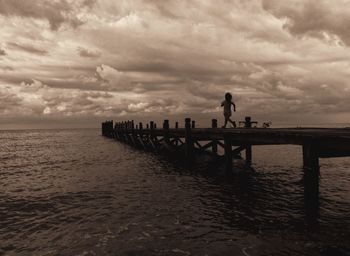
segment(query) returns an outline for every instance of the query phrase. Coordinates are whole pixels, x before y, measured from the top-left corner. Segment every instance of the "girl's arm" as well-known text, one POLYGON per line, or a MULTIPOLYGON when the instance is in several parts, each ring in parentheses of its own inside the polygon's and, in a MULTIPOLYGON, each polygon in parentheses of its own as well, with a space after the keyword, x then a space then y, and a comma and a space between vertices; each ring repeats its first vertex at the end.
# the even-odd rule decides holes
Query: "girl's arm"
POLYGON ((232 101, 231 103, 233 106, 234 112, 236 112, 236 106, 232 101))

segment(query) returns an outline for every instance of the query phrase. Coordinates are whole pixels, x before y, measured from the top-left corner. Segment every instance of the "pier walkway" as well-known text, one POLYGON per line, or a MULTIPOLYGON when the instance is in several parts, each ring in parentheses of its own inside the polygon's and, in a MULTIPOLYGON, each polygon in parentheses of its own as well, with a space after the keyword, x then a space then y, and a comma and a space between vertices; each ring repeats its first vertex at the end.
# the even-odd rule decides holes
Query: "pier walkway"
POLYGON ((177 149, 182 150, 188 159, 194 158, 195 152, 201 152, 225 158, 226 168, 227 171, 232 171, 232 158, 236 157, 241 158, 241 153, 245 152, 245 160, 248 165, 252 160, 252 146, 257 145, 278 145, 285 144, 298 145, 302 146, 304 168, 309 170, 309 172, 319 172, 319 158, 340 157, 350 156, 350 128, 254 128, 250 117, 245 117, 244 128, 238 128, 226 129, 217 127, 217 119, 212 119, 212 128, 196 128, 195 123, 190 118, 186 118, 184 128, 180 128, 177 121, 172 129, 170 128, 169 121, 165 119, 161 128, 157 128, 155 122, 151 122, 145 126, 141 123, 135 125, 133 121, 119 122, 113 124, 113 120, 102 123, 102 135, 145 149, 149 149, 157 151, 161 149, 177 149))

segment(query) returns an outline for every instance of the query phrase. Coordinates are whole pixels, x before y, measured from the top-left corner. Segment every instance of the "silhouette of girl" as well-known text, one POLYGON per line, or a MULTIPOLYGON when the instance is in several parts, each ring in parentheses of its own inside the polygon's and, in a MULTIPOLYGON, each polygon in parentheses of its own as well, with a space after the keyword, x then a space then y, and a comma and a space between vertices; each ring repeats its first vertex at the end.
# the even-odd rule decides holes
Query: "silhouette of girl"
POLYGON ((230 93, 226 93, 225 96, 225 100, 221 103, 221 107, 224 107, 223 112, 225 119, 225 123, 223 127, 222 125, 222 128, 226 128, 227 123, 229 122, 234 126, 232 127, 236 127, 236 123, 235 122, 230 119, 232 118, 230 118, 232 114, 231 111, 231 104, 233 107, 234 112, 236 111, 236 107, 234 103, 232 101, 232 96, 230 93))

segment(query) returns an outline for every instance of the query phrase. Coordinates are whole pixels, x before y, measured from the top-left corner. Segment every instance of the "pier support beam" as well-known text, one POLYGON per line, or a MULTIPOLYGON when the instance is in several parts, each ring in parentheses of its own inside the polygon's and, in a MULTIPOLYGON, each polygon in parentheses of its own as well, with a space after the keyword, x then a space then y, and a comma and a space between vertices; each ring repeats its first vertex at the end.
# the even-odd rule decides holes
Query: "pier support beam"
MULTIPOLYGON (((247 165, 251 165, 252 161, 252 146, 249 144, 247 144, 245 148, 246 159, 246 163, 247 165)), ((251 118, 250 116, 246 116, 245 119, 245 128, 251 128, 252 126, 251 118)))
POLYGON ((303 145, 303 164, 304 168, 305 168, 313 170, 319 170, 319 160, 317 146, 311 143, 308 143, 303 145))
POLYGON ((232 149, 232 142, 230 137, 226 135, 225 137, 224 135, 224 142, 225 160, 225 167, 226 173, 231 173, 232 171, 232 156, 233 158, 232 149))
POLYGON ((312 204, 312 202, 316 199, 314 198, 318 199, 319 191, 319 169, 320 171, 319 161, 318 146, 313 143, 308 143, 303 145, 303 164, 304 174, 303 178, 304 182, 304 190, 306 202, 308 204, 312 204))
MULTIPOLYGON (((217 154, 218 149, 217 146, 217 140, 213 139, 212 142, 212 151, 216 156, 217 154)), ((217 119, 212 119, 212 128, 215 129, 217 128, 217 119)))
POLYGON ((165 143, 168 144, 170 144, 169 129, 169 120, 164 120, 163 124, 163 128, 164 132, 163 134, 165 143))
POLYGON ((247 165, 251 165, 252 161, 252 147, 251 145, 247 145, 245 148, 246 159, 246 163, 247 165))
POLYGON ((192 159, 193 158, 194 148, 194 143, 191 132, 191 118, 186 118, 185 121, 185 152, 186 156, 188 159, 192 159))

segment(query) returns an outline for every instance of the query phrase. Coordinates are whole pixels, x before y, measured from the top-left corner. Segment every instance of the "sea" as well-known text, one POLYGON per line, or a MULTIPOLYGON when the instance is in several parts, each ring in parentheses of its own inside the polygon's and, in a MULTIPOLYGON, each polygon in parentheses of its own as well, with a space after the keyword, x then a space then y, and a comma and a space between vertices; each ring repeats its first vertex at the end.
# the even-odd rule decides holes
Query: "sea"
POLYGON ((219 255, 350 255, 350 158, 339 158, 321 159, 319 194, 310 201, 304 190, 301 147, 296 146, 253 146, 253 163, 251 169, 235 162, 233 176, 224 174, 222 165, 209 159, 199 160, 196 164, 183 162, 183 158, 143 151, 102 136, 100 129, 68 129, 64 130, 34 130, 0 131, 0 255, 60 255, 79 256, 102 255, 219 255))

